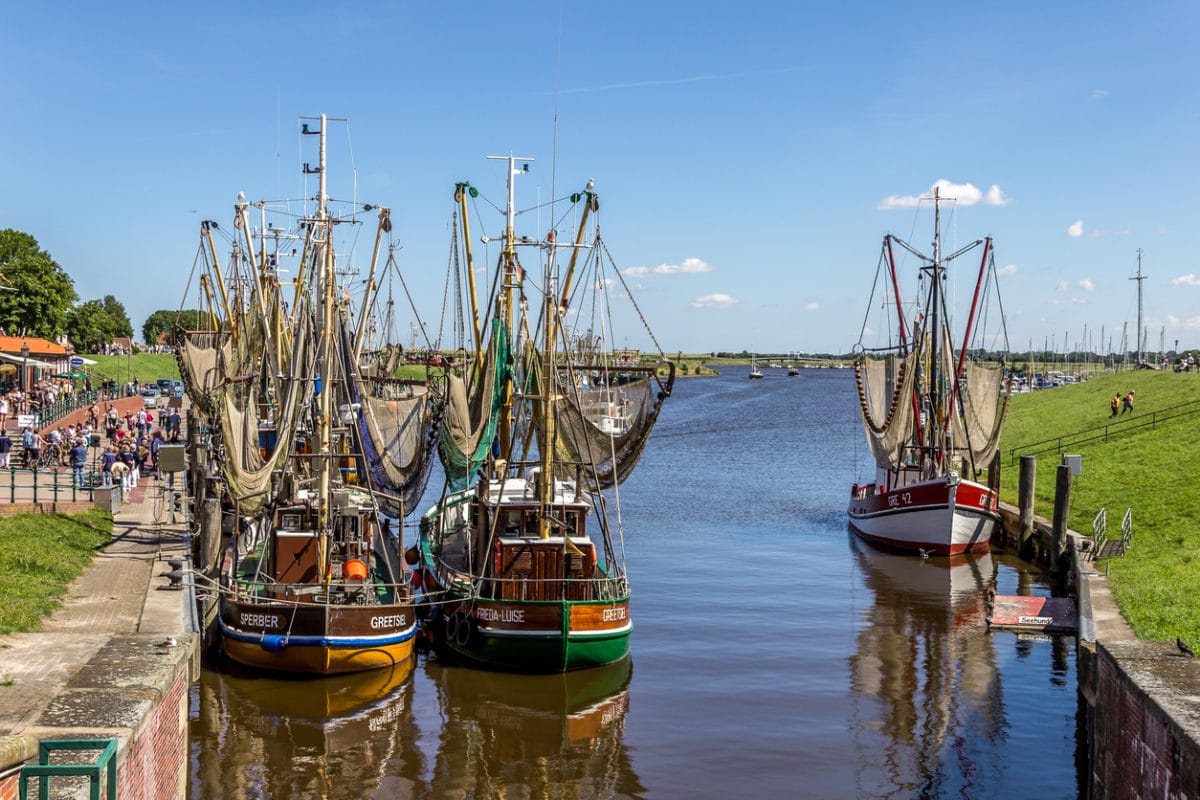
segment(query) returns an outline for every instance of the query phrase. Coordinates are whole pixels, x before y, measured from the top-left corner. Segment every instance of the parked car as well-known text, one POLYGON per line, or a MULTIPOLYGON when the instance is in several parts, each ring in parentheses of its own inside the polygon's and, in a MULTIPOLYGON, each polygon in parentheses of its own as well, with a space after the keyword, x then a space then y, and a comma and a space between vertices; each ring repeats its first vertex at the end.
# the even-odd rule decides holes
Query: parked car
POLYGON ((141 390, 140 394, 142 398, 145 407, 156 407, 161 396, 159 389, 154 386, 149 386, 141 390))
POLYGON ((165 394, 170 394, 173 390, 173 383, 175 382, 170 379, 160 378, 155 382, 160 393, 165 394))

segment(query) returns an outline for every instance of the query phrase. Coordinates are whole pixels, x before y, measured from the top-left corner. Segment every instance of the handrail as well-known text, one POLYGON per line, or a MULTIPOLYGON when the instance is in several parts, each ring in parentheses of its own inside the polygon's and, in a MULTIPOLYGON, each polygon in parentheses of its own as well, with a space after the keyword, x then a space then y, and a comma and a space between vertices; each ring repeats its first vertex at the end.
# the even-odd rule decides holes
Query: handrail
POLYGON ((1200 399, 1150 413, 1148 420, 1145 416, 1139 417, 1135 423, 1133 418, 1088 429, 1078 431, 1015 447, 1010 449, 1010 464, 1015 463, 1020 455, 1035 455, 1048 452, 1063 452, 1066 446, 1072 446, 1100 440, 1107 442, 1112 436, 1139 430, 1148 427, 1153 430, 1160 423, 1200 413, 1200 399))

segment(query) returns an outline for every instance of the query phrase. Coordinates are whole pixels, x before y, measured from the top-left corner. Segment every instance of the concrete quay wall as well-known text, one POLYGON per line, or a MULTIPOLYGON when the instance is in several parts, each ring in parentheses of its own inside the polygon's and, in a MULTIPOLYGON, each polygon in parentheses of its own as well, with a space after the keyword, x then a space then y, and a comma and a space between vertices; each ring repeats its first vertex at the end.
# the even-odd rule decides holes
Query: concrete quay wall
MULTIPOLYGON (((1086 721, 1089 773, 1085 796, 1095 800, 1197 800, 1200 796, 1200 662, 1178 651, 1174 642, 1139 640, 1117 607, 1106 575, 1092 562, 1088 538, 1070 531, 1067 546, 1077 597, 1079 624, 1077 672, 1086 721)), ((1002 542, 1015 542, 1020 520, 1015 506, 1001 507, 1003 525, 1002 542)), ((1049 522, 1035 519, 1035 555, 1044 557, 1049 547, 1049 522)), ((1136 549, 1121 557, 1136 557, 1136 549)))

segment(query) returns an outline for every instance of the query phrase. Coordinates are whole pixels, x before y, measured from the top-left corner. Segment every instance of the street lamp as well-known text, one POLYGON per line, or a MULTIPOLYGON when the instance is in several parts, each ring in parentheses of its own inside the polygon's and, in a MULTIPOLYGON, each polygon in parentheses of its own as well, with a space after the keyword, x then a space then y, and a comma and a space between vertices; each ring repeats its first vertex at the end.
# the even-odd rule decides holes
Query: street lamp
POLYGON ((27 389, 27 381, 28 377, 27 372, 27 363, 30 351, 30 349, 27 342, 23 342, 20 351, 22 358, 22 365, 21 388, 23 393, 25 393, 27 389))

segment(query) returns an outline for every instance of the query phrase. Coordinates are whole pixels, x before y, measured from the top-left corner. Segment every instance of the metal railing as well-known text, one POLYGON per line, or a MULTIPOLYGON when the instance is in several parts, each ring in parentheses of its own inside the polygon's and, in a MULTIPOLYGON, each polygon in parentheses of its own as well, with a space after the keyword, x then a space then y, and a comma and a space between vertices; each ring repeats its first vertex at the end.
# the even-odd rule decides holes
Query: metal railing
POLYGON ((1124 420, 1047 439, 1015 447, 1010 450, 1010 464, 1014 464, 1021 455, 1036 455, 1049 452, 1063 453, 1066 448, 1097 441, 1108 442, 1112 437, 1148 428, 1152 430, 1166 422, 1200 413, 1200 399, 1169 408, 1153 412, 1146 416, 1124 420))
MULTIPOLYGON (((7 486, 0 482, 0 502, 6 501, 10 503, 76 501, 94 501, 95 490, 109 487, 101 486, 104 472, 85 470, 83 484, 76 485, 73 469, 68 467, 36 468, 31 469, 11 466, 0 470, 0 475, 7 473, 7 486)), ((115 487, 119 493, 121 489, 119 484, 115 487)))

